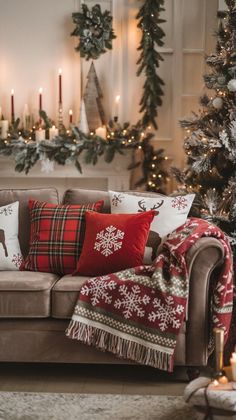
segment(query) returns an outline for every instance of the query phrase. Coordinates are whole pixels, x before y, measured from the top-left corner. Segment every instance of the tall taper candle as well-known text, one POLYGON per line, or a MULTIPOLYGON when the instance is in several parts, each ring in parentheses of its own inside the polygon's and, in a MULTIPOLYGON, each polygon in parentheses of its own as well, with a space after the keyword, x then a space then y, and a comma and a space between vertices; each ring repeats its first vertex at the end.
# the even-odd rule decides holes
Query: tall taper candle
POLYGON ((43 90, 41 87, 39 90, 39 111, 42 111, 42 94, 43 90))
POLYGON ((71 108, 69 111, 69 121, 71 125, 73 121, 73 112, 71 108))
POLYGON ((11 89, 11 121, 13 124, 15 119, 14 106, 14 89, 11 89))
POLYGON ((119 109, 120 95, 117 95, 115 99, 115 103, 114 114, 115 114, 114 116, 117 121, 119 118, 119 109))
POLYGON ((62 70, 60 67, 58 71, 59 73, 59 102, 61 105, 62 101, 62 70))

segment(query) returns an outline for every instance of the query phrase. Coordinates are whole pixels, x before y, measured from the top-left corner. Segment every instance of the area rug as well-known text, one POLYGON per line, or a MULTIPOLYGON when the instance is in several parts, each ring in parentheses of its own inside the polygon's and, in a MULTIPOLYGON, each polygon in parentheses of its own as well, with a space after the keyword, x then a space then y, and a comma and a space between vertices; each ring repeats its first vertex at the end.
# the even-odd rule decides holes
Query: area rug
POLYGON ((103 394, 81 394, 59 393, 0 392, 0 420, 123 420, 160 420, 189 420, 194 419, 193 411, 186 405, 182 397, 168 396, 144 395, 125 395, 103 394))

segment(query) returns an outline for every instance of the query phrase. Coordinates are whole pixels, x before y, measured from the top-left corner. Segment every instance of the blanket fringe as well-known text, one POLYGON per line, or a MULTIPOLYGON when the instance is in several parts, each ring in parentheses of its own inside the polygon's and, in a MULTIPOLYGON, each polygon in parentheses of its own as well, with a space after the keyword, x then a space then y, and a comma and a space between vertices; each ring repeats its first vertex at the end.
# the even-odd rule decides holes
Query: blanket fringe
POLYGON ((66 336, 72 339, 75 339, 84 343, 85 344, 94 346, 100 350, 111 352, 121 358, 126 358, 141 364, 151 366, 155 368, 171 371, 173 370, 173 356, 164 352, 157 350, 151 349, 140 344, 115 335, 110 332, 105 331, 93 326, 85 324, 79 321, 71 320, 71 321, 66 331, 66 336))

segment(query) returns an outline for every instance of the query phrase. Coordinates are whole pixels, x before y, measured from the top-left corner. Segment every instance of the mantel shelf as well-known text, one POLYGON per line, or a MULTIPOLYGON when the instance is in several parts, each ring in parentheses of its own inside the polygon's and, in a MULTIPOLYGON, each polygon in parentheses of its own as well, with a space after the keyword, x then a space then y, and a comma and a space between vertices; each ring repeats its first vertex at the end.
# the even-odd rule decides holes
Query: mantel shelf
POLYGON ((91 188, 98 189, 103 187, 103 189, 126 190, 130 188, 130 179, 131 171, 127 169, 131 161, 132 151, 127 151, 126 155, 116 155, 111 163, 106 163, 103 157, 100 157, 96 165, 82 163, 84 162, 83 155, 80 160, 82 168, 82 174, 77 170, 73 163, 69 163, 65 165, 60 165, 55 162, 53 171, 48 173, 42 171, 42 165, 40 161, 30 170, 28 174, 16 172, 14 169, 15 163, 13 158, 11 157, 0 156, 0 188, 16 188, 41 187, 42 185, 54 185, 62 189, 65 188, 75 187, 75 185, 88 187, 91 184, 91 188))

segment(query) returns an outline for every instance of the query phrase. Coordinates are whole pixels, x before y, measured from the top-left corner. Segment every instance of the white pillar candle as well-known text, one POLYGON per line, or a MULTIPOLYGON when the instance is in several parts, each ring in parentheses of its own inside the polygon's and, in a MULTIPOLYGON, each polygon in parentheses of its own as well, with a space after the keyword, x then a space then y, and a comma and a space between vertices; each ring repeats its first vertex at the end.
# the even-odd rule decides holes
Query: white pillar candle
POLYGON ((40 130, 36 130, 35 133, 35 138, 36 142, 38 142, 42 140, 45 140, 45 130, 41 128, 38 129, 40 130))
POLYGON ((52 126, 49 130, 49 138, 50 140, 56 137, 57 135, 58 137, 58 128, 57 128, 54 126, 52 126))
POLYGON ((102 138, 106 139, 106 127, 98 127, 95 131, 97 136, 101 137, 102 138))
POLYGON ((0 126, 1 130, 0 137, 2 139, 6 139, 8 134, 9 126, 9 121, 7 120, 0 120, 0 126))
POLYGON ((234 353, 236 352, 232 353, 232 357, 230 359, 231 367, 232 371, 232 375, 233 381, 236 381, 236 353, 234 353))
POLYGON ((227 384, 228 382, 228 378, 225 376, 221 376, 221 378, 220 376, 218 380, 220 384, 227 384))

